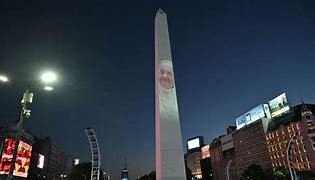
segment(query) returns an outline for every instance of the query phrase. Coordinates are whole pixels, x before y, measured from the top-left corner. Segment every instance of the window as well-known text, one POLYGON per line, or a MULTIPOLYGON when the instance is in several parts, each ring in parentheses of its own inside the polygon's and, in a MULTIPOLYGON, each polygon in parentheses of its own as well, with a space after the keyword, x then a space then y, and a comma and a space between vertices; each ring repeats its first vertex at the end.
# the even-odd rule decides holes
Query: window
POLYGON ((290 126, 288 127, 287 128, 288 133, 292 132, 291 131, 290 126))

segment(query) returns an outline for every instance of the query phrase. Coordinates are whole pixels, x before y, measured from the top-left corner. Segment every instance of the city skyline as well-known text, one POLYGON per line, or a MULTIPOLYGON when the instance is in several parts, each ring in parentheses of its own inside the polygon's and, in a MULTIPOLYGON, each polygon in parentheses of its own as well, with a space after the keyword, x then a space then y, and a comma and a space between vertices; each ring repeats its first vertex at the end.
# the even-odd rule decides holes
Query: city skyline
POLYGON ((159 6, 167 12, 174 64, 179 111, 182 131, 183 148, 187 139, 197 136, 203 136, 206 144, 219 135, 224 133, 227 126, 235 124, 235 119, 257 105, 266 102, 285 91, 291 107, 301 102, 301 97, 308 103, 314 103, 315 99, 313 78, 315 74, 313 70, 315 53, 314 41, 315 15, 313 10, 315 6, 313 2, 266 1, 262 2, 171 2, 162 1, 144 2, 126 2, 122 4, 112 1, 104 2, 94 1, 87 4, 79 1, 59 2, 50 2, 34 1, 28 2, 9 1, 0 3, 0 19, 3 25, 0 31, 0 72, 9 76, 12 81, 8 84, 0 84, 1 103, 0 123, 17 119, 20 98, 28 79, 35 79, 39 70, 51 68, 59 74, 60 80, 51 93, 44 93, 33 86, 34 96, 32 107, 32 116, 24 122, 25 128, 37 135, 50 136, 69 153, 85 161, 90 161, 90 152, 88 140, 84 132, 86 127, 93 127, 98 137, 102 159, 102 167, 109 168, 109 164, 114 177, 120 177, 120 171, 124 164, 124 157, 127 157, 129 176, 134 179, 138 172, 142 175, 155 169, 154 90, 154 16, 159 6))

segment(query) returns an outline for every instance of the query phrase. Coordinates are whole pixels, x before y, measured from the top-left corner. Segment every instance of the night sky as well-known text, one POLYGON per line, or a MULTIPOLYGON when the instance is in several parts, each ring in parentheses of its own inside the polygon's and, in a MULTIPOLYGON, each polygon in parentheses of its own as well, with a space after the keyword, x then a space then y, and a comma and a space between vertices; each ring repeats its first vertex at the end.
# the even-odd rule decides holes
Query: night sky
POLYGON ((205 143, 210 143, 213 138, 224 133, 227 126, 235 124, 234 119, 257 105, 268 101, 282 92, 286 92, 289 102, 292 106, 301 102, 301 97, 308 103, 315 103, 315 1, 282 0, 278 1, 269 0, 259 1, 246 0, 242 1, 207 0, 203 1, 140 1, 98 0, 82 1, 0 0, 0 74, 6 74, 12 81, 8 84, 0 84, 0 123, 17 119, 20 98, 25 86, 29 81, 34 92, 34 101, 31 107, 32 115, 23 125, 37 136, 51 136, 57 145, 63 148, 65 152, 86 161, 90 161, 90 148, 84 131, 85 127, 93 127, 100 143, 102 158, 102 165, 106 170, 110 168, 113 179, 118 179, 126 157, 131 179, 135 179, 137 174, 142 175, 155 169, 154 68, 154 16, 160 6, 168 15, 168 19, 183 140, 199 135, 204 136, 205 143), (56 70, 59 79, 54 91, 48 93, 40 90, 39 75, 45 69, 56 70))

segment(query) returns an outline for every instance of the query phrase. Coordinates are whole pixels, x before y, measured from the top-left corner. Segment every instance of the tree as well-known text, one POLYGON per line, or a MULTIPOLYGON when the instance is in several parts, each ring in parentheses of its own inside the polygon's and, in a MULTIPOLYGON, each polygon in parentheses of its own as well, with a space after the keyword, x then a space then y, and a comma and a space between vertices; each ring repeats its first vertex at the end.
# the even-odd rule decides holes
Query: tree
POLYGON ((247 170, 244 171, 242 175, 245 179, 252 180, 264 180, 265 175, 264 174, 262 169, 260 165, 253 164, 249 166, 247 170))
POLYGON ((285 168, 281 166, 282 167, 275 168, 277 169, 273 172, 273 176, 278 180, 286 180, 288 176, 288 172, 285 168))
POLYGON ((84 180, 86 177, 86 180, 89 180, 91 175, 91 163, 89 162, 83 162, 85 163, 81 163, 75 166, 74 167, 70 173, 67 178, 69 180, 84 180))

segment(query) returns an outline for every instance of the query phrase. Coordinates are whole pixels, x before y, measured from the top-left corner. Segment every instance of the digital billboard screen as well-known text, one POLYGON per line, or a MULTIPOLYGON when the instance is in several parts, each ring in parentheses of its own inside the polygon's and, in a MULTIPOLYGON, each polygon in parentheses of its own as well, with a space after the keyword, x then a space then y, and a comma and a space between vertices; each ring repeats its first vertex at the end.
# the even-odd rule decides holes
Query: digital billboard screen
POLYGON ((198 138, 190 140, 186 143, 188 143, 188 149, 192 149, 200 147, 200 139, 198 138))
POLYGON ((207 145, 205 147, 204 145, 201 149, 201 153, 202 159, 204 159, 210 157, 210 152, 209 147, 211 146, 207 145))
POLYGON ((74 159, 74 165, 78 165, 80 160, 78 159, 74 159))
MULTIPOLYGON (((12 175, 22 177, 27 177, 30 164, 31 153, 32 151, 32 146, 20 140, 19 142, 16 159, 15 164, 15 168, 12 175)), ((12 138, 8 138, 4 140, 2 151, 0 166, 0 174, 9 174, 10 167, 13 156, 13 153, 15 144, 15 140, 12 138)))
POLYGON ((43 169, 45 156, 44 156, 40 154, 39 154, 37 166, 38 168, 43 169))
POLYGON ((271 116, 274 117, 286 112, 290 110, 290 108, 287 100, 286 95, 287 94, 283 93, 282 94, 273 99, 268 103, 270 108, 271 116))
POLYGON ((235 120, 236 122, 237 129, 239 129, 253 122, 265 117, 266 116, 265 114, 264 107, 262 104, 255 107, 246 113, 242 115, 235 120))

